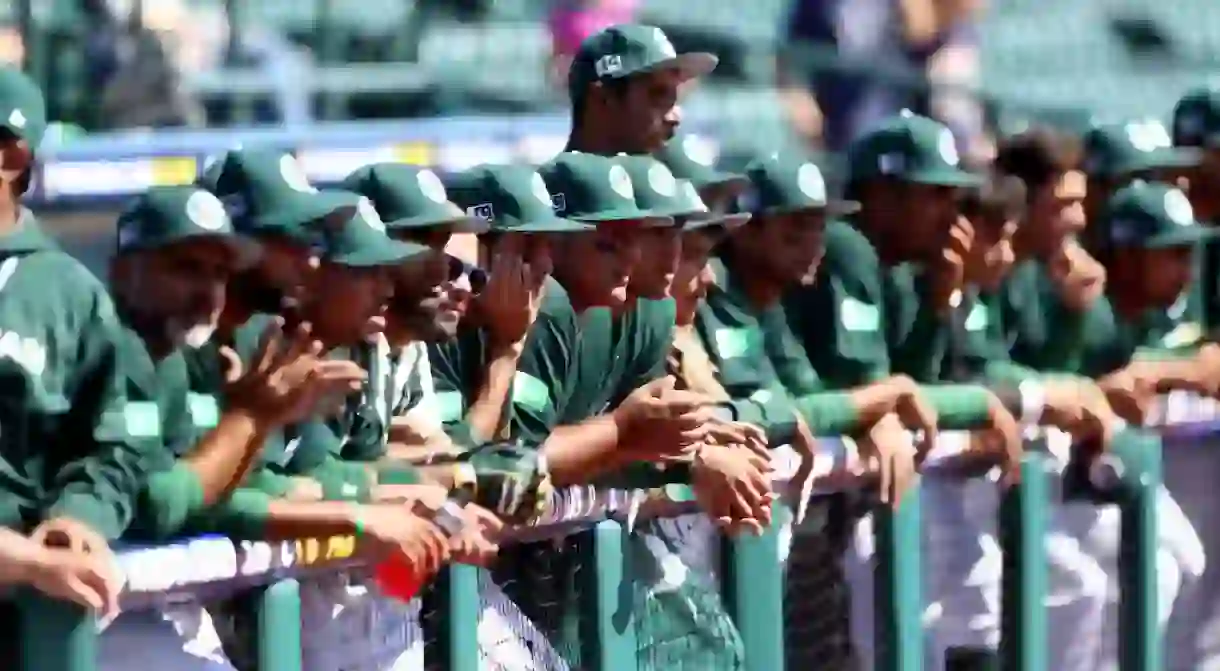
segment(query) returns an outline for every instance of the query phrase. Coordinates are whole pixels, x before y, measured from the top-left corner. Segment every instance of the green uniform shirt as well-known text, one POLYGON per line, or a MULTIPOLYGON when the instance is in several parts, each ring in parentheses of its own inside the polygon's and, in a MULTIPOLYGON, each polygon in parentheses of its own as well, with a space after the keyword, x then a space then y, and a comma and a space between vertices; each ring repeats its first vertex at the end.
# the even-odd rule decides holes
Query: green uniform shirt
MULTIPOLYGON (((924 385, 924 392, 938 412, 942 429, 975 428, 986 419, 988 395, 983 387, 946 382, 961 378, 960 372, 947 366, 947 355, 952 337, 950 320, 938 314, 924 297, 928 289, 926 277, 915 265, 906 263, 883 269, 873 245, 848 223, 835 221, 827 224, 824 255, 814 284, 789 292, 785 299, 785 313, 797 339, 802 343, 825 386, 835 389, 855 387, 878 381, 894 373, 905 374, 924 385)), ((965 342, 955 345, 954 352, 964 352, 965 342)))
POLYGON ((637 299, 634 309, 616 318, 607 308, 590 308, 578 316, 581 339, 580 354, 576 364, 575 379, 561 418, 561 424, 576 424, 616 408, 633 390, 665 375, 667 359, 670 351, 676 317, 676 307, 671 299, 657 300, 637 299))
POLYGON ((5 400, 0 416, 4 435, 0 474, 0 524, 17 529, 43 518, 66 516, 79 520, 113 540, 128 526, 146 473, 148 452, 156 449, 157 415, 127 402, 119 343, 120 331, 111 299, 99 281, 75 259, 63 252, 41 230, 32 213, 23 212, 16 231, 0 239, 0 375, 4 376, 5 400))
POLYGON ((790 326, 827 386, 834 388, 851 388, 883 379, 890 374, 890 362, 883 322, 884 296, 880 262, 870 242, 847 222, 831 221, 827 225, 824 237, 825 251, 815 284, 787 291, 784 302, 785 312, 790 326))
POLYGON ((1174 318, 1168 310, 1149 310, 1135 320, 1129 320, 1116 313, 1108 297, 1102 297, 1084 314, 1084 334, 1081 344, 1077 368, 1068 371, 1092 378, 1097 378, 1120 369, 1139 356, 1156 354, 1163 355, 1173 350, 1188 348, 1193 344, 1197 330, 1193 325, 1174 318))
MULTIPOLYGON (((519 438, 528 443, 541 444, 559 422, 575 381, 576 363, 580 358, 581 333, 566 291, 554 279, 548 279, 537 319, 528 333, 512 384, 510 403, 505 406, 503 418, 509 438, 519 438)), ((486 329, 472 326, 461 328, 456 338, 446 342, 430 344, 428 354, 432 370, 437 403, 448 430, 465 435, 464 418, 475 398, 488 364, 489 335, 486 329)))
POLYGON ((713 363, 717 365, 721 382, 735 400, 733 410, 739 420, 761 424, 773 443, 790 441, 795 429, 794 412, 799 412, 814 433, 824 435, 850 432, 855 417, 842 393, 828 393, 788 324, 782 306, 778 305, 759 311, 752 306, 734 281, 730 268, 721 259, 712 259, 712 264, 717 281, 698 311, 696 325, 703 338, 713 363))

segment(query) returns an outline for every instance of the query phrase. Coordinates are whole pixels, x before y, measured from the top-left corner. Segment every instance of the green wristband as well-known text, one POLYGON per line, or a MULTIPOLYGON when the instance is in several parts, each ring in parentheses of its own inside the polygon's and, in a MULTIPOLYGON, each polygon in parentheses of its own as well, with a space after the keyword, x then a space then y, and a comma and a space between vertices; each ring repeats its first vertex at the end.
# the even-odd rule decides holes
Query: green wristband
POLYGON ((358 538, 364 536, 365 528, 363 522, 358 516, 353 521, 353 535, 358 538))

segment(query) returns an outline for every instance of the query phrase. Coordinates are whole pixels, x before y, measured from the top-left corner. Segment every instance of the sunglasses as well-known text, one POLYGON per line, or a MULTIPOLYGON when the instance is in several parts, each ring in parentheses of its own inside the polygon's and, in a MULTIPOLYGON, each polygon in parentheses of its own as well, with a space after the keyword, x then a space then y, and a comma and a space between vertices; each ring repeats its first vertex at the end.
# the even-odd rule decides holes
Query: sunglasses
POLYGON ((479 267, 452 256, 446 256, 448 265, 447 282, 457 283, 465 276, 468 280, 471 294, 478 295, 485 289, 489 279, 489 273, 479 267))

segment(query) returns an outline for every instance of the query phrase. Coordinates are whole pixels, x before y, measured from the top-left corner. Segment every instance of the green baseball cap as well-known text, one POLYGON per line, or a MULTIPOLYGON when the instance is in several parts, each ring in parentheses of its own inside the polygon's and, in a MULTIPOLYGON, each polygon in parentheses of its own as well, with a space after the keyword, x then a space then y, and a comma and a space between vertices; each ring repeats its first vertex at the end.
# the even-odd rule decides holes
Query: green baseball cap
POLYGON ((221 199, 238 231, 250 235, 280 235, 308 244, 313 243, 317 233, 312 225, 332 216, 350 218, 355 211, 360 196, 347 191, 321 192, 311 184, 296 158, 290 154, 271 149, 240 149, 227 152, 207 166, 197 183, 221 199))
POLYGON ((735 228, 748 222, 752 215, 744 212, 724 213, 712 212, 700 196, 693 182, 686 180, 678 180, 678 187, 681 198, 689 203, 688 208, 698 212, 698 214, 681 218, 682 227, 684 231, 696 230, 716 227, 735 228))
POLYGON ((452 200, 465 210, 467 215, 488 222, 490 231, 528 233, 558 233, 590 230, 590 226, 557 216, 553 206, 552 197, 541 175, 532 168, 522 165, 498 165, 484 164, 455 175, 450 185, 449 193, 452 200))
POLYGON ((811 210, 824 211, 830 216, 838 216, 856 212, 860 206, 856 201, 834 200, 829 198, 823 174, 817 165, 795 152, 774 152, 764 157, 755 159, 748 164, 745 171, 750 186, 737 199, 738 211, 765 214, 778 214, 811 210))
POLYGON ((1151 119, 1121 123, 1097 124, 1086 131, 1083 140, 1083 164, 1086 174, 1093 176, 1116 177, 1146 170, 1163 168, 1186 167, 1199 164, 1200 153, 1193 148, 1174 148, 1168 132, 1160 121, 1151 119))
POLYGON ((744 175, 716 170, 715 165, 715 154, 710 142, 704 138, 690 134, 677 134, 653 155, 668 167, 676 178, 690 180, 697 189, 722 188, 738 191, 743 190, 748 184, 748 180, 744 175))
POLYGON ((905 111, 888 119, 853 143, 848 149, 849 182, 875 178, 892 178, 911 183, 955 187, 971 187, 982 183, 980 177, 962 169, 953 133, 946 126, 932 119, 905 111))
POLYGON ((357 169, 343 180, 341 188, 369 198, 390 230, 446 226, 457 232, 482 232, 488 230, 488 221, 468 215, 451 201, 440 178, 431 170, 399 163, 376 163, 357 169))
POLYGON ((37 150, 42 140, 48 125, 45 99, 41 91, 34 81, 18 69, 8 67, 0 68, 0 125, 20 139, 25 141, 31 150, 37 150))
POLYGON ((124 209, 117 219, 117 254, 135 251, 156 249, 206 240, 219 241, 233 249, 238 266, 245 269, 257 261, 261 249, 257 243, 236 233, 222 203, 218 198, 209 192, 193 186, 154 186, 139 196, 124 209))
POLYGON ((555 211, 565 217, 587 223, 604 223, 641 220, 650 225, 674 225, 673 217, 641 208, 636 204, 636 196, 629 173, 616 159, 588 153, 569 151, 560 154, 539 170, 552 197, 555 211))
POLYGON ((573 101, 582 97, 588 86, 595 82, 628 77, 633 75, 664 70, 676 70, 686 80, 709 74, 718 64, 718 57, 710 53, 698 52, 678 54, 664 31, 657 27, 637 24, 622 24, 606 28, 586 38, 581 44, 570 66, 568 76, 569 95, 573 101))
POLYGON ((352 215, 340 221, 329 222, 320 228, 322 243, 320 257, 325 262, 355 268, 394 266, 432 250, 427 246, 395 240, 387 235, 386 226, 369 200, 348 192, 348 197, 358 203, 352 215))
POLYGON ((1172 122, 1173 144, 1178 147, 1220 147, 1220 88, 1200 87, 1189 91, 1178 101, 1174 108, 1172 122))
POLYGON ((1136 180, 1113 195, 1107 203, 1102 219, 1102 224, 1112 244, 1120 247, 1165 248, 1191 246, 1214 237, 1215 230, 1198 224, 1188 198, 1181 190, 1166 184, 1136 180))

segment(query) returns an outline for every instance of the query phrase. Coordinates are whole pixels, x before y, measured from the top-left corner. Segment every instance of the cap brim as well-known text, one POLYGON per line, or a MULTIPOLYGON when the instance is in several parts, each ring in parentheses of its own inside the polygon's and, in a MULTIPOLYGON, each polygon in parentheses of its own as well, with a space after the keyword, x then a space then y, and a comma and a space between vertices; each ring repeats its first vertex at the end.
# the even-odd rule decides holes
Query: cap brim
POLYGON ((674 57, 660 61, 634 71, 632 74, 644 72, 654 72, 666 70, 676 70, 681 73, 683 79, 687 80, 702 77, 714 71, 719 62, 719 58, 714 54, 706 52, 690 52, 679 54, 674 57))
POLYGON ((141 248, 150 250, 168 248, 202 242, 212 242, 217 243, 229 249, 233 255, 234 269, 239 271, 246 270, 257 264, 262 255, 262 247, 257 241, 239 234, 232 233, 200 230, 146 245, 134 247, 136 249, 141 248))
POLYGON ((1176 168, 1193 167, 1199 165, 1202 159, 1202 152, 1199 148, 1183 147, 1157 149, 1143 155, 1137 160, 1128 165, 1120 172, 1136 172, 1168 168, 1176 168))
POLYGON ((710 190, 723 191, 731 195, 737 195, 745 191, 750 183, 749 178, 741 174, 713 171, 710 175, 690 180, 698 191, 710 190))
POLYGON ((1161 249, 1187 247, 1191 247, 1216 238, 1220 234, 1220 230, 1196 224, 1184 226, 1180 230, 1152 237, 1140 244, 1134 245, 1151 249, 1161 249))
POLYGON ((407 218, 386 222, 387 230, 419 229, 430 228, 447 228, 455 233, 483 233, 490 229, 490 223, 486 219, 461 214, 457 215, 426 216, 407 218))
POLYGON ((593 230, 596 226, 576 220, 556 217, 549 219, 542 219, 509 223, 503 227, 504 232, 537 233, 572 233, 593 230))
POLYGON ((718 227, 729 229, 735 229, 749 222, 752 217, 750 213, 722 214, 710 213, 706 216, 701 216, 686 219, 683 223, 683 231, 690 231, 718 227))
POLYGON ((949 169, 947 170, 937 170, 919 171, 905 175, 897 176, 900 181, 933 186, 958 187, 967 188, 980 186, 984 180, 982 176, 961 170, 949 169))
POLYGON ((257 234, 284 234, 292 238, 312 239, 314 231, 310 230, 309 225, 345 210, 351 209, 344 217, 354 216, 361 196, 352 193, 335 191, 323 192, 303 196, 301 201, 287 208, 257 217, 251 223, 251 232, 257 234))
POLYGON ((324 260, 328 263, 355 268, 394 267, 421 255, 433 252, 432 247, 390 239, 387 243, 374 249, 366 250, 350 254, 328 257, 324 260))
POLYGON ((806 212, 821 212, 830 217, 835 217, 853 214, 859 211, 861 206, 859 202, 847 200, 831 200, 824 204, 808 204, 765 208, 761 213, 768 214, 784 214, 806 212))
POLYGON ((605 224, 619 222, 628 222, 637 221, 648 227, 662 227, 674 225, 674 217, 652 211, 637 209, 622 209, 606 211, 590 215, 569 215, 569 218, 575 221, 596 224, 605 224))

